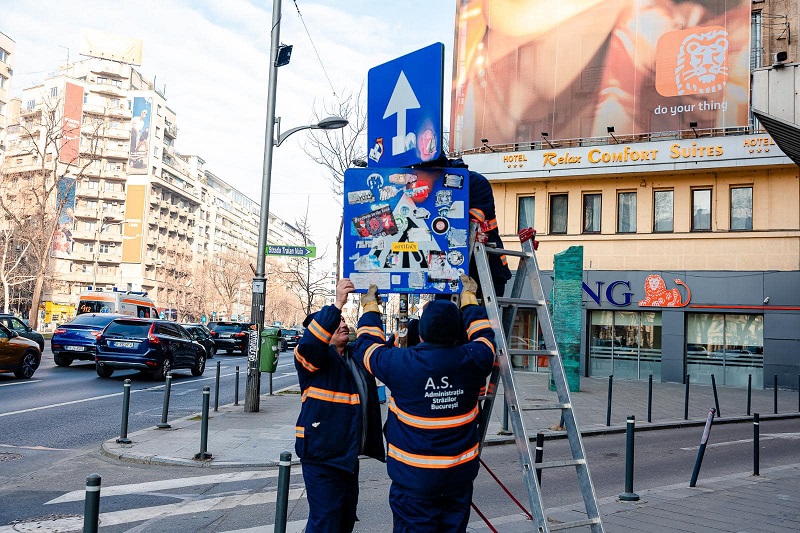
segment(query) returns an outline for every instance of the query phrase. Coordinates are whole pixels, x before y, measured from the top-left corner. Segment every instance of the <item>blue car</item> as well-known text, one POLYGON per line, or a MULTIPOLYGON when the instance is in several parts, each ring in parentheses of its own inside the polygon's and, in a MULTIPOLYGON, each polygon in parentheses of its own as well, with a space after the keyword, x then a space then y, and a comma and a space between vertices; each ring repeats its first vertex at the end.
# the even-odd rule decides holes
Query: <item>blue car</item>
POLYGON ((115 319, 124 317, 124 315, 107 313, 88 313, 79 315, 70 322, 60 326, 54 331, 51 341, 51 346, 55 364, 62 367, 67 367, 75 360, 95 361, 97 338, 108 324, 115 319))

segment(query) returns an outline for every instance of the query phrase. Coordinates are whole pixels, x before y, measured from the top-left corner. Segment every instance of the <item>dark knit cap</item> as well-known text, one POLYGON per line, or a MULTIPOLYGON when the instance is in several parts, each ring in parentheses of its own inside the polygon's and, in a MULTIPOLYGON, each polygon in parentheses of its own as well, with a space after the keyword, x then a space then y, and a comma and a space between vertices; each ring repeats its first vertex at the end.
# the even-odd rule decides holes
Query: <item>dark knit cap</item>
POLYGON ((433 300, 426 305, 422 314, 419 324, 419 334, 422 341, 433 344, 450 345, 456 344, 460 340, 462 327, 460 311, 457 306, 452 302, 447 300, 433 300))
POLYGON ((309 314, 305 319, 302 324, 304 328, 307 328, 314 319, 317 313, 315 312, 310 314, 309 314))

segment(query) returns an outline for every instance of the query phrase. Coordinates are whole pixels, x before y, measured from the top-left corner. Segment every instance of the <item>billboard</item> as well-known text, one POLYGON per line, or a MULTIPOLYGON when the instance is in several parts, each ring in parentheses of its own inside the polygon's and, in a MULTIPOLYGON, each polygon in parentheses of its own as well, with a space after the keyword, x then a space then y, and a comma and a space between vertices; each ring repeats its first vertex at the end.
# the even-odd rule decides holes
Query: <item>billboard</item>
POLYGON ((124 263, 140 263, 142 259, 143 231, 143 221, 145 213, 146 189, 147 185, 128 185, 127 190, 125 206, 125 217, 123 225, 122 259, 120 260, 124 263))
POLYGON ((546 8, 551 15, 545 16, 537 0, 459 0, 457 6, 451 117, 451 150, 462 151, 481 146, 483 138, 494 144, 540 141, 544 131, 551 140, 607 136, 609 126, 619 135, 690 129, 689 122, 697 122, 699 128, 718 128, 748 125, 750 22, 750 0, 553 0, 546 8))
POLYGON ((131 121, 130 152, 127 172, 129 175, 134 174, 147 174, 149 161, 150 131, 150 127, 152 102, 152 98, 140 97, 133 97, 133 107, 132 111, 133 117, 131 121))
POLYGON ((51 250, 51 257, 60 258, 70 258, 73 246, 73 233, 75 220, 74 216, 75 200, 75 178, 61 177, 57 183, 57 205, 59 216, 54 233, 51 250))
POLYGON ((346 171, 344 182, 344 276, 350 278, 358 291, 365 291, 372 283, 385 292, 396 292, 434 294, 448 294, 461 292, 459 274, 468 274, 469 184, 468 171, 462 168, 446 169, 431 169, 385 168, 375 169, 353 168, 346 171))
POLYGON ((79 156, 80 144, 80 132, 82 117, 82 110, 84 91, 81 86, 67 82, 65 85, 64 98, 64 109, 62 123, 62 135, 59 156, 59 161, 66 164, 76 164, 79 156))
POLYGON ((81 43, 79 53, 89 57, 95 57, 140 66, 142 59, 142 40, 99 30, 81 29, 81 43))

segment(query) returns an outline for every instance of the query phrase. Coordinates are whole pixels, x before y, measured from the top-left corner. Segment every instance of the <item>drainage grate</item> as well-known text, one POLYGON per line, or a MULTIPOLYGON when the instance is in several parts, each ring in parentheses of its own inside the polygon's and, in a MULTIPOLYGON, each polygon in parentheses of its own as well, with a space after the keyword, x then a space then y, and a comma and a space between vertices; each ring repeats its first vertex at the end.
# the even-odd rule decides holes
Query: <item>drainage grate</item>
POLYGON ((0 453, 0 462, 4 462, 22 458, 22 455, 17 453, 0 453))

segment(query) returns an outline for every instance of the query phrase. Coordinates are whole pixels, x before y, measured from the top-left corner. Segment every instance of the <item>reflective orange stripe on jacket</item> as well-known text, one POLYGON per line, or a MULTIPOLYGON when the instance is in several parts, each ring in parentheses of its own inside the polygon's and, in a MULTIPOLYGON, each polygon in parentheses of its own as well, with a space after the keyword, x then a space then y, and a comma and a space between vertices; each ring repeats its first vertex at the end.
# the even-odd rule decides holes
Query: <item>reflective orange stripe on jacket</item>
POLYGON ((404 411, 395 405, 394 399, 390 397, 388 403, 388 407, 398 418, 403 423, 407 425, 423 429, 445 429, 459 427, 474 421, 477 417, 479 412, 477 404, 471 411, 462 415, 447 417, 425 417, 413 415, 404 411))
POLYGON ((301 398, 304 403, 308 397, 309 398, 335 403, 340 403, 352 405, 356 405, 360 404, 360 399, 358 394, 351 394, 332 391, 315 387, 310 387, 303 391, 301 398))
POLYGON ((472 219, 476 220, 481 223, 485 221, 485 215, 483 211, 481 209, 477 208, 472 208, 469 210, 469 214, 472 219))
POLYGON ((299 347, 295 347, 294 351, 295 357, 300 364, 307 370, 310 372, 315 372, 319 370, 319 368, 313 365, 300 354, 298 350, 299 347))
POLYGON ((363 363, 368 372, 372 373, 370 363, 370 358, 372 354, 373 354, 375 350, 383 345, 379 343, 374 343, 366 349, 363 358, 363 363))
POLYGON ((357 329, 357 336, 361 336, 362 334, 376 336, 384 341, 386 340, 385 336, 385 332, 379 327, 375 326, 363 326, 357 329))
POLYGON ((491 329, 491 324, 488 319, 480 319, 475 321, 470 324, 467 330, 468 337, 471 338, 473 334, 481 330, 486 329, 491 329))
POLYGON ((304 427, 300 426, 296 426, 295 429, 297 438, 304 438, 304 427))
POLYGON ((477 342, 481 342, 485 344, 491 349, 492 353, 495 353, 495 347, 493 343, 486 338, 484 337, 480 337, 474 340, 477 342))
POLYGON ((308 329, 316 338, 325 343, 329 344, 333 334, 329 332, 320 326, 316 321, 317 320, 312 320, 308 327, 308 329))
POLYGON ((407 465, 420 468, 439 469, 451 468, 468 462, 477 458, 479 453, 479 445, 477 444, 461 454, 453 456, 435 456, 414 454, 400 449, 390 443, 388 446, 388 456, 407 465))

